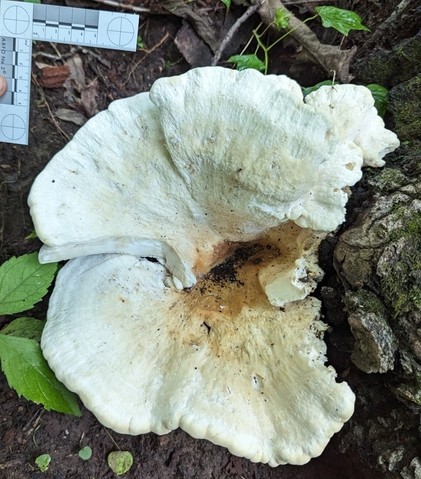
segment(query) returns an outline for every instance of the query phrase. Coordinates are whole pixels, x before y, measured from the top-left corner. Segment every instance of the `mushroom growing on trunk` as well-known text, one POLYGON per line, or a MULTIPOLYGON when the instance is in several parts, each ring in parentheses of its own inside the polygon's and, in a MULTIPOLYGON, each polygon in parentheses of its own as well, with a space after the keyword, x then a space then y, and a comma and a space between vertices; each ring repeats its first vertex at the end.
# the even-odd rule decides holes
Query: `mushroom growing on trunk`
POLYGON ((360 179, 363 162, 378 166, 383 155, 399 146, 397 140, 377 116, 369 89, 351 85, 324 87, 303 99, 299 85, 285 76, 264 76, 252 69, 241 72, 215 67, 194 69, 181 76, 157 80, 150 92, 114 102, 109 109, 90 120, 66 147, 53 158, 33 184, 29 201, 36 230, 44 245, 39 255, 42 262, 71 259, 60 271, 50 303, 42 343, 43 352, 54 372, 104 424, 121 433, 139 434, 151 431, 162 434, 180 427, 195 437, 205 438, 251 460, 271 464, 302 464, 321 453, 329 439, 353 413, 354 395, 346 383, 337 383, 334 368, 325 366, 324 324, 320 320, 320 301, 310 296, 323 274, 317 264, 317 247, 325 235, 343 222, 348 188, 360 179), (361 118, 373 118, 367 137, 362 132, 361 118))

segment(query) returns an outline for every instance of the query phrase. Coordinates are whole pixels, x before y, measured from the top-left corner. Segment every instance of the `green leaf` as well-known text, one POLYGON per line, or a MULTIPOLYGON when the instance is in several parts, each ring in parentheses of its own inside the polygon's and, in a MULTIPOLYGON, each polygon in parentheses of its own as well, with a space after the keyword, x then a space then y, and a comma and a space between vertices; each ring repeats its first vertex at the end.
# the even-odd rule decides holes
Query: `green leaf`
POLYGON ((38 236, 35 230, 32 231, 32 232, 28 234, 25 238, 25 240, 30 240, 39 238, 38 237, 38 236))
POLYGON ((137 37, 137 48, 139 49, 143 49, 145 48, 145 44, 143 39, 140 34, 137 37))
POLYGON ((232 1, 233 0, 220 0, 227 8, 228 9, 230 8, 232 1))
POLYGON ((109 466, 113 472, 117 475, 122 475, 129 471, 132 466, 133 462, 133 458, 132 454, 128 451, 112 451, 108 456, 107 461, 109 466))
POLYGON ((238 70, 242 70, 250 68, 255 69, 259 71, 265 71, 265 64, 254 54, 248 54, 246 55, 237 55, 231 56, 227 61, 235 64, 238 70))
POLYGON ((357 13, 347 10, 331 6, 319 6, 314 9, 321 18, 323 26, 327 28, 332 27, 344 35, 347 36, 350 30, 356 30, 371 31, 361 23, 361 17, 357 13))
POLYGON ((34 341, 40 342, 42 332, 44 325, 44 321, 39 320, 29 317, 22 317, 14 320, 3 328, 0 332, 0 334, 26 338, 36 340, 34 341))
POLYGON ((32 308, 34 304, 40 301, 47 292, 48 288, 52 282, 57 269, 57 263, 41 265, 38 261, 38 256, 36 252, 18 257, 13 257, 0 266, 0 315, 11 314, 22 312, 32 308))
POLYGON ((35 459, 35 463, 38 467, 41 472, 46 472, 51 462, 51 456, 48 454, 42 454, 35 459))
POLYGON ((289 25, 290 16, 291 16, 286 10, 282 9, 277 9, 275 13, 274 20, 275 25, 280 29, 287 29, 289 25))
POLYGON ((92 451, 91 447, 87 446, 85 446, 80 450, 78 454, 81 459, 86 461, 90 459, 92 456, 92 451))
POLYGON ((48 410, 53 410, 77 416, 81 415, 77 400, 77 396, 69 391, 55 376, 43 356, 38 339, 41 332, 42 322, 32 318, 18 318, 0 331, 0 363, 9 385, 21 396, 38 404, 42 404, 48 410))
POLYGON ((320 82, 313 86, 309 87, 302 87, 303 96, 306 97, 306 96, 314 91, 318 90, 321 86, 333 86, 333 84, 332 80, 327 80, 320 82))
POLYGON ((379 116, 384 117, 387 107, 389 97, 389 93, 387 89, 381 85, 375 84, 370 84, 366 86, 371 92, 375 102, 375 106, 378 112, 379 116))

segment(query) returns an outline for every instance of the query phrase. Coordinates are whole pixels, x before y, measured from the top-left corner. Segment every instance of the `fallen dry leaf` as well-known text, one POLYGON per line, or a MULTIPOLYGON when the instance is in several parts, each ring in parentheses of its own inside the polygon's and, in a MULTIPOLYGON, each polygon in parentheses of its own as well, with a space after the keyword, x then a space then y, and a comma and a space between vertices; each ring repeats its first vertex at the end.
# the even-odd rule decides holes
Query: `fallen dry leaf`
POLYGON ((216 51, 219 45, 218 38, 218 33, 209 17, 199 14, 195 9, 194 2, 187 2, 184 0, 161 0, 160 5, 171 14, 182 18, 191 23, 198 35, 210 48, 214 52, 216 51))
POLYGON ((85 88, 86 82, 86 78, 83 64, 83 60, 79 54, 74 54, 71 58, 67 60, 66 64, 70 70, 70 78, 74 83, 74 85, 79 91, 85 88))
POLYGON ((87 118, 83 114, 77 111, 65 108, 60 108, 55 112, 55 116, 61 120, 65 121, 70 122, 79 126, 82 126, 85 122, 86 124, 87 118))
POLYGON ((51 66, 51 64, 48 64, 44 62, 39 61, 35 61, 34 63, 38 69, 42 70, 42 69, 46 68, 50 68, 51 66))
POLYGON ((59 88, 63 87, 65 82, 68 78, 70 74, 70 69, 66 64, 61 66, 49 66, 42 69, 39 81, 40 85, 47 89, 59 88))
POLYGON ((81 106, 82 106, 88 117, 91 117, 98 113, 97 103, 96 99, 98 95, 98 79, 95 79, 85 88, 81 92, 81 97, 79 102, 81 106))
POLYGON ((212 58, 212 54, 210 48, 201 39, 187 22, 183 20, 183 24, 178 32, 175 39, 175 43, 178 49, 190 66, 194 67, 210 65, 212 58))

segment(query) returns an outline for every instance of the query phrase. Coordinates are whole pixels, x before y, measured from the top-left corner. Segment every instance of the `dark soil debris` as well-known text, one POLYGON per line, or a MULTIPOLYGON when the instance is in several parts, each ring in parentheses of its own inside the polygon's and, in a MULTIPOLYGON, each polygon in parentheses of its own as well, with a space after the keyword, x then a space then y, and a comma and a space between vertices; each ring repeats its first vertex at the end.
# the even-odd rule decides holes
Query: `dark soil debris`
POLYGON ((253 257, 263 248, 259 245, 249 245, 240 248, 230 257, 215 267, 208 273, 207 278, 208 279, 216 283, 235 283, 239 286, 243 286, 245 284, 237 278, 237 269, 242 265, 251 260, 254 264, 258 264, 261 260, 259 258, 253 257))

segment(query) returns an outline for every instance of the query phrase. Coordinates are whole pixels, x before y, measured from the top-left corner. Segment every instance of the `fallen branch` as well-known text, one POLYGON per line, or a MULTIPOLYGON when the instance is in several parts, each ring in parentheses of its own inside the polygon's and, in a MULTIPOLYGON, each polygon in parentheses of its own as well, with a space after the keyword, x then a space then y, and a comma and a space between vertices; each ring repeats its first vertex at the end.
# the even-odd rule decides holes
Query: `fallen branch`
POLYGON ((336 76, 341 82, 346 83, 350 81, 350 75, 349 73, 350 63, 358 48, 355 46, 348 50, 341 50, 340 47, 321 43, 314 32, 305 24, 294 16, 283 4, 280 0, 267 0, 260 7, 258 11, 264 23, 268 25, 272 23, 277 10, 283 10, 289 17, 289 28, 291 31, 290 35, 310 54, 314 61, 324 68, 328 73, 336 72, 336 76))
MULTIPOLYGON (((340 47, 321 43, 316 35, 307 25, 297 18, 283 5, 287 3, 280 0, 267 0, 258 8, 258 12, 263 22, 268 26, 273 25, 273 21, 277 10, 283 10, 289 18, 289 35, 295 39, 304 49, 314 61, 330 74, 335 73, 337 78, 344 83, 349 82, 351 78, 349 72, 350 64, 357 50, 355 46, 348 50, 341 50, 340 47)), ((260 0, 250 0, 251 5, 256 5, 260 0)), ((244 0, 232 0, 238 4, 244 4, 244 0)), ((296 2, 290 2, 291 4, 296 2)))
POLYGON ((129 81, 131 77, 137 68, 147 57, 148 56, 162 45, 170 36, 168 32, 166 32, 166 33, 157 44, 154 45, 151 49, 145 50, 145 54, 141 57, 141 59, 136 62, 131 68, 128 75, 127 80, 123 83, 124 87, 129 81))
POLYGON ((216 52, 219 46, 216 33, 210 22, 209 17, 200 15, 192 9, 191 3, 187 4, 184 0, 161 0, 161 6, 168 12, 184 19, 191 23, 200 38, 208 45, 212 52, 216 52))
POLYGON ((379 43, 381 39, 390 28, 394 25, 398 24, 398 21, 407 7, 411 4, 411 0, 402 0, 396 7, 391 14, 383 23, 378 26, 376 30, 369 38, 365 43, 362 48, 369 48, 379 43))
POLYGON ((140 7, 132 5, 125 4, 116 0, 91 0, 93 1, 104 5, 111 6, 115 8, 129 10, 138 13, 151 13, 151 9, 144 7, 140 7))
POLYGON ((45 95, 44 91, 41 86, 37 80, 36 76, 32 73, 32 80, 39 88, 42 95, 42 103, 38 105, 40 106, 38 107, 46 107, 49 113, 51 119, 59 134, 61 134, 66 141, 70 141, 70 138, 64 131, 58 123, 54 116, 54 115, 48 102, 45 95))
POLYGON ((256 12, 265 1, 266 0, 258 0, 255 4, 250 6, 241 17, 239 17, 229 30, 224 38, 215 54, 211 64, 213 66, 217 65, 219 62, 223 52, 227 46, 231 41, 233 37, 240 27, 250 16, 256 12))
MULTIPOLYGON (((57 121, 55 117, 47 100, 45 98, 44 100, 44 104, 46 107, 48 111, 52 121, 57 130, 64 138, 67 142, 71 139, 70 138, 61 127, 57 121)), ((42 106, 44 105, 39 105, 42 106)))

